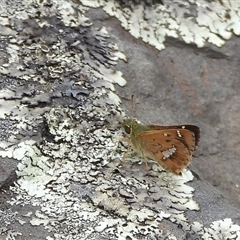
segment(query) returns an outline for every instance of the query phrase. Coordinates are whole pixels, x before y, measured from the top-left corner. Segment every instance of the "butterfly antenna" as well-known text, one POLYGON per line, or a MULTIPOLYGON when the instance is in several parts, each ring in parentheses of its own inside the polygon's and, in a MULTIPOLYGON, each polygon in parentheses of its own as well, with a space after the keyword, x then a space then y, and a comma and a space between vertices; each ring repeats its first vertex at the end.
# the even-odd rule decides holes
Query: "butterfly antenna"
POLYGON ((136 115, 136 105, 134 103, 134 95, 132 95, 131 98, 131 114, 132 116, 130 117, 134 118, 136 115))

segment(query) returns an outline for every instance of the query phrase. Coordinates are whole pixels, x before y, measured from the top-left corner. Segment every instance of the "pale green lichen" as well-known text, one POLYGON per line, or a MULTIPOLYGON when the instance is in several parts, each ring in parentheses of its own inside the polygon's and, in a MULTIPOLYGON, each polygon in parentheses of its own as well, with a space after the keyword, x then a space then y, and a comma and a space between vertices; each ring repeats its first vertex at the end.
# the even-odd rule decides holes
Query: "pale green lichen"
POLYGON ((233 33, 239 36, 240 32, 240 17, 238 13, 240 9, 240 2, 228 0, 226 1, 209 1, 205 0, 201 1, 195 0, 190 1, 181 0, 163 1, 165 4, 156 4, 151 7, 142 4, 136 5, 131 9, 128 7, 121 7, 118 2, 114 1, 96 0, 88 1, 80 0, 85 5, 91 7, 102 7, 109 15, 114 16, 119 19, 123 27, 131 33, 134 37, 139 38, 160 50, 165 48, 164 43, 167 37, 182 38, 187 43, 194 43, 199 47, 203 47, 208 42, 220 47, 224 44, 226 40, 230 39, 233 33))
MULTIPOLYGON (((26 44, 22 41, 19 48, 14 30, 6 52, 12 57, 1 67, 0 72, 9 77, 16 77, 24 83, 38 83, 41 87, 34 92, 35 87, 20 88, 14 80, 0 92, 0 117, 18 122, 10 137, 0 144, 2 157, 11 157, 19 161, 17 173, 19 179, 11 190, 17 194, 9 203, 13 204, 38 206, 40 209, 29 215, 30 223, 34 226, 43 225, 50 233, 47 239, 127 239, 144 239, 149 238, 180 239, 166 223, 182 224, 184 230, 193 232, 199 238, 213 237, 215 233, 225 237, 234 236, 236 240, 240 233, 239 226, 232 223, 231 219, 220 220, 215 222, 208 228, 199 222, 189 223, 186 214, 187 210, 200 210, 199 204, 194 200, 194 189, 186 184, 194 178, 189 170, 184 171, 181 178, 166 172, 155 163, 149 163, 151 170, 147 173, 138 157, 128 159, 124 166, 119 165, 125 149, 115 143, 123 136, 117 125, 124 117, 119 98, 115 92, 114 82, 122 86, 126 83, 121 73, 111 69, 118 59, 126 60, 124 54, 119 51, 115 44, 106 44, 107 34, 106 29, 102 28, 93 35, 107 55, 104 59, 104 63, 92 58, 87 48, 79 41, 75 41, 71 47, 79 45, 81 50, 69 48, 61 36, 47 46, 50 52, 42 50, 42 42, 26 44), (66 103, 64 107, 52 107, 51 99, 55 97, 60 98, 75 94, 80 89, 72 89, 73 85, 83 86, 82 91, 88 90, 88 96, 81 99, 73 107, 66 103), (38 59, 44 73, 49 72, 48 78, 26 64, 33 59, 38 59), (34 134, 28 135, 25 131, 34 132, 36 127, 44 122, 46 126, 41 125, 41 142, 34 134), (80 76, 73 80, 65 80, 63 73, 68 74, 72 72, 80 76), (52 62, 54 66, 45 66, 45 62, 52 62), (46 105, 39 107, 44 99, 46 105), (35 108, 31 108, 27 106, 34 103, 35 108), (61 84, 52 84, 53 79, 61 84), (221 227, 225 232, 221 234, 221 227), (18 135, 23 136, 19 140, 18 135)), ((146 40, 160 49, 164 47, 163 42, 166 36, 176 37, 180 34, 187 42, 195 42, 201 47, 205 41, 204 35, 196 36, 195 25, 189 19, 182 21, 184 14, 189 12, 190 1, 181 6, 175 0, 171 4, 149 9, 140 5, 132 12, 127 8, 121 10, 115 1, 84 1, 93 6, 102 5, 106 11, 117 16, 131 33, 146 40)), ((78 27, 92 25, 84 15, 85 8, 72 2, 62 0, 56 1, 50 9, 39 3, 34 8, 31 1, 22 1, 18 6, 18 12, 14 7, 10 8, 9 21, 4 20, 5 27, 12 19, 25 20, 39 16, 45 16, 37 20, 38 27, 51 26, 44 17, 59 14, 65 26, 78 27)), ((228 32, 236 28, 230 21, 227 30, 217 25, 202 26, 200 33, 206 32, 208 37, 212 30, 212 41, 217 43, 214 38, 218 32, 229 38, 228 32)), ((4 233, 10 232, 9 225, 5 225, 4 233)), ((14 233, 12 239, 22 233, 14 233)), ((0 219, 6 213, 0 212, 0 219)), ((192 1, 193 6, 199 4, 192 1)), ((218 18, 213 13, 212 18, 218 18)), ((4 33, 9 33, 7 27, 4 33)))

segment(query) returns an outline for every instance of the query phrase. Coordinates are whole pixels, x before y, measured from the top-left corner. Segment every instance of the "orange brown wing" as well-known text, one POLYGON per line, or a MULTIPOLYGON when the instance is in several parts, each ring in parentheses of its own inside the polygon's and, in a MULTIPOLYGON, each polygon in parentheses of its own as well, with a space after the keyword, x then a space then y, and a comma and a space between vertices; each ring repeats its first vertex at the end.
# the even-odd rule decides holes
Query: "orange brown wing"
POLYGON ((180 175, 182 170, 187 167, 190 163, 192 158, 192 154, 196 147, 196 144, 198 140, 193 132, 187 129, 179 127, 175 129, 171 127, 164 127, 164 129, 160 129, 156 130, 155 129, 142 132, 138 135, 141 144, 140 148, 143 156, 151 158, 158 162, 162 167, 171 172, 177 175, 180 175))
MULTIPOLYGON (((198 126, 194 125, 180 125, 166 126, 150 125, 148 126, 153 130, 171 130, 175 129, 180 131, 180 133, 185 129, 190 131, 190 132, 194 134, 195 140, 195 150, 198 145, 200 137, 200 128, 198 126)), ((179 140, 183 141, 188 142, 188 138, 187 136, 182 136, 184 137, 179 140)), ((190 142, 192 142, 191 139, 190 142)))

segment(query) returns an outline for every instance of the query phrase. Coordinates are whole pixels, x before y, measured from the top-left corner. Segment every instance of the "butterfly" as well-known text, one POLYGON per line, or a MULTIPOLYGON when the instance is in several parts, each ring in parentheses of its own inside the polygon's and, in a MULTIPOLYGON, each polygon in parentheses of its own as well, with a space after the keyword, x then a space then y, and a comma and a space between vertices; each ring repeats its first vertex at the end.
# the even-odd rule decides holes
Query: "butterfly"
POLYGON ((199 142, 200 136, 200 127, 193 125, 185 125, 167 126, 149 125, 145 125, 138 123, 135 119, 131 118, 123 121, 121 125, 124 129, 126 133, 130 135, 129 140, 134 150, 139 153, 144 159, 147 166, 147 158, 153 159, 158 163, 166 170, 176 175, 181 175, 182 170, 186 168, 190 163, 192 159, 192 155, 197 146, 199 142))

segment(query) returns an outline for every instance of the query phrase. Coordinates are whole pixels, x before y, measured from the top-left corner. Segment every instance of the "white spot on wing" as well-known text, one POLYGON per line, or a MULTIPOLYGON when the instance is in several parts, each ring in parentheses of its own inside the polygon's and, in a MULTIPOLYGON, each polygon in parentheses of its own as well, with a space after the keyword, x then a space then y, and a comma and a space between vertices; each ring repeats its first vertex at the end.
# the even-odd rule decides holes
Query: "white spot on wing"
POLYGON ((177 130, 178 137, 180 137, 181 139, 182 136, 179 130, 177 130))
POLYGON ((173 155, 176 151, 176 147, 173 146, 173 147, 169 149, 162 152, 163 156, 164 154, 164 159, 166 159, 173 155))

